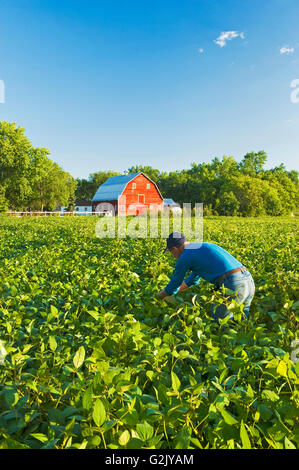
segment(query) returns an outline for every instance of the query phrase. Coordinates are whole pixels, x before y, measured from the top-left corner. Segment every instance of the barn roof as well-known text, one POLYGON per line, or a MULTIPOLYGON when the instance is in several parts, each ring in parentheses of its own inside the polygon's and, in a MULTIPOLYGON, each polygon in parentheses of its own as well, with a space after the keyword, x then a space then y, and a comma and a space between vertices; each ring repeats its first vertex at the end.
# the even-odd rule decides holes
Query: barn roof
POLYGON ((98 189, 94 197, 93 196, 92 202, 97 201, 101 201, 118 200, 119 197, 123 192, 127 184, 133 179, 141 173, 135 173, 133 174, 115 176, 109 177, 98 189))

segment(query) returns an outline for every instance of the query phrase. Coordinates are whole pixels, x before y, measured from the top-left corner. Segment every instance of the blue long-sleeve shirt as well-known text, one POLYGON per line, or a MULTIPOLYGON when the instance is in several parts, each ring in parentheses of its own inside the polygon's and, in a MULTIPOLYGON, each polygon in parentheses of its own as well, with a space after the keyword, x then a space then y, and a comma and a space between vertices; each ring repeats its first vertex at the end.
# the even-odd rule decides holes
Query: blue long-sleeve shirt
POLYGON ((164 290, 169 296, 177 293, 184 279, 188 287, 198 284, 201 278, 212 283, 225 273, 229 271, 243 266, 241 263, 225 250, 216 244, 210 243, 191 243, 186 245, 176 264, 174 273, 169 283, 164 290), (192 271, 190 275, 185 280, 185 276, 188 271, 192 271))

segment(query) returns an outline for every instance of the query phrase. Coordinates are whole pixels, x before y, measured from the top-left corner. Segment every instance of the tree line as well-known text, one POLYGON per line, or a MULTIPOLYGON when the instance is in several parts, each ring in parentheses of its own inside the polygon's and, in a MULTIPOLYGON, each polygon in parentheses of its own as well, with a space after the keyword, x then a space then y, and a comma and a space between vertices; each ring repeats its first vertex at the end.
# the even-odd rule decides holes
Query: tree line
POLYGON ((25 211, 30 210, 36 211, 53 210, 57 207, 57 204, 68 205, 74 203, 75 199, 75 192, 77 184, 72 175, 66 172, 56 163, 49 158, 50 152, 47 148, 36 148, 24 134, 24 129, 16 126, 16 124, 3 121, 0 124, 0 211, 7 211, 8 209, 25 211))
MULTIPOLYGON (((298 172, 294 170, 288 172, 283 164, 270 170, 264 169, 267 158, 265 151, 247 153, 240 163, 231 156, 225 156, 221 159, 215 158, 209 163, 192 163, 191 168, 178 171, 163 172, 150 166, 135 165, 129 168, 127 173, 135 173, 142 172, 157 184, 164 198, 171 198, 180 204, 188 202, 193 206, 197 203, 204 203, 204 215, 247 216, 269 215, 276 216, 289 214, 298 208, 299 187, 298 172)), ((121 174, 112 171, 91 173, 88 179, 77 179, 78 184, 76 192, 76 198, 91 200, 97 189, 108 177, 121 174)))
MULTIPOLYGON (((298 172, 294 170, 288 172, 283 164, 271 169, 265 170, 267 156, 264 151, 247 153, 239 163, 233 156, 223 156, 222 159, 215 158, 209 163, 193 163, 189 169, 166 172, 147 166, 136 165, 127 169, 128 174, 142 172, 157 184, 164 198, 171 198, 180 204, 187 203, 204 203, 204 215, 248 216, 269 215, 276 216, 289 214, 298 208, 299 184, 298 172)), ((49 158, 50 152, 45 148, 35 148, 24 134, 24 130, 15 124, 2 121, 0 125, 0 211, 13 210, 53 210, 60 205, 65 206, 72 210, 76 202, 83 200, 91 201, 99 186, 111 176, 122 174, 114 171, 100 171, 90 174, 87 179, 74 178, 49 158)))

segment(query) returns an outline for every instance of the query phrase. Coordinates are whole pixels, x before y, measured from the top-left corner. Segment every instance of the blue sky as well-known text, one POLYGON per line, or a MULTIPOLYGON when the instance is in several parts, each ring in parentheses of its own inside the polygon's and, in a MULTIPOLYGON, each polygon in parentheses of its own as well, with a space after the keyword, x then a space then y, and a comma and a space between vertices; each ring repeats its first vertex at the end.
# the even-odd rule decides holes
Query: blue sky
POLYGON ((291 101, 292 81, 299 78, 299 0, 84 0, 1 0, 0 49, 0 81, 5 84, 5 102, 0 104, 0 120, 15 122, 23 127, 34 145, 50 148, 51 158, 76 177, 86 177, 95 171, 112 169, 122 171, 135 164, 149 165, 167 171, 190 167, 191 162, 209 162, 214 156, 233 155, 239 162, 247 151, 265 150, 268 155, 267 168, 284 163, 288 169, 298 169, 299 153, 299 104, 291 101))

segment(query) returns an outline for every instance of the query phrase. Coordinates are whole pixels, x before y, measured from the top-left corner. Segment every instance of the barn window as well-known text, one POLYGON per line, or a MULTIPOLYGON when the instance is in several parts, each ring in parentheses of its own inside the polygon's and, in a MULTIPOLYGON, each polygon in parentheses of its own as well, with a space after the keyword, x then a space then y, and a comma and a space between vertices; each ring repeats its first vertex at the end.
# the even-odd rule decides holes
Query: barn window
POLYGON ((133 183, 132 186, 133 189, 136 189, 136 183, 133 183))
POLYGON ((150 189, 150 183, 147 184, 147 189, 150 189))
POLYGON ((125 210, 125 205, 121 205, 120 208, 121 212, 124 212, 125 210))

